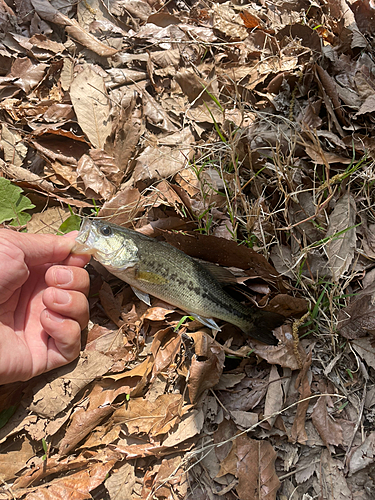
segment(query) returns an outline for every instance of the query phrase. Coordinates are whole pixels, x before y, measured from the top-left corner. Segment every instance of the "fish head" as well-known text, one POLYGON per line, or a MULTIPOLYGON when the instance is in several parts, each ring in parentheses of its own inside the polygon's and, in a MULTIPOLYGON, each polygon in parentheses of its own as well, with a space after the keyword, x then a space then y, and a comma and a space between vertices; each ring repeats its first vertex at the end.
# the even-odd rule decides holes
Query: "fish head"
POLYGON ((82 223, 80 230, 76 238, 76 245, 72 252, 86 253, 90 254, 103 265, 109 269, 113 268, 117 270, 125 269, 138 261, 138 248, 125 229, 114 225, 107 222, 93 219, 85 218, 82 223))

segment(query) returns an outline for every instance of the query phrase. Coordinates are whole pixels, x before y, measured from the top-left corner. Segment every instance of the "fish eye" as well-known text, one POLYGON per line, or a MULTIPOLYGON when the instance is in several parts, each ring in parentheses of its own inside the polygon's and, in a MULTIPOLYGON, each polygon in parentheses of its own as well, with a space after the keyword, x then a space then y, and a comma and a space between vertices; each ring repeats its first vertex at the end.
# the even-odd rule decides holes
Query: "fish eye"
POLYGON ((103 236, 110 236, 112 234, 112 230, 110 226, 105 225, 100 228, 100 231, 103 236))

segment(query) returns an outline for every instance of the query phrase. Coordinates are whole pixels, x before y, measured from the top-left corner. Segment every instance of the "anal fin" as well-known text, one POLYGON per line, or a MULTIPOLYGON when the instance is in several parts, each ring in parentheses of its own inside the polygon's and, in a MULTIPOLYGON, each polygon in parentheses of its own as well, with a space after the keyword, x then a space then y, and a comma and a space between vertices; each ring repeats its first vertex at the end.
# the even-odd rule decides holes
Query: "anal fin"
POLYGON ((199 315, 195 313, 187 313, 188 315, 193 317, 205 326, 206 326, 215 330, 220 331, 221 331, 221 329, 214 320, 210 318, 206 318, 199 315))
POLYGON ((135 295, 142 301, 146 304, 146 305, 151 306, 151 303, 149 295, 132 286, 131 287, 131 288, 135 295))

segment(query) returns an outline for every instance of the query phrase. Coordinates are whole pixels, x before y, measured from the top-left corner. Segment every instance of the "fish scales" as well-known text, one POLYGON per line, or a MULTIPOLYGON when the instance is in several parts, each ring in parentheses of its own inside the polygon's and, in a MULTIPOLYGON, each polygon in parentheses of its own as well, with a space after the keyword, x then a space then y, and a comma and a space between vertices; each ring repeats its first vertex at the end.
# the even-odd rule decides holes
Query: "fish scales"
POLYGON ((263 342, 271 344, 278 343, 271 331, 284 322, 284 317, 278 314, 267 312, 254 308, 247 308, 230 296, 208 270, 194 259, 167 243, 158 241, 135 231, 98 220, 85 219, 76 240, 80 246, 79 251, 85 251, 92 254, 94 258, 100 262, 113 274, 129 284, 143 301, 150 294, 180 308, 205 323, 205 319, 215 324, 210 318, 220 319, 238 326, 244 333, 263 342))
MULTIPOLYGON (((219 286, 217 282, 207 270, 191 258, 168 244, 163 244, 163 264, 147 256, 151 249, 145 246, 155 244, 155 252, 161 244, 155 240, 139 243, 139 271, 150 270, 166 279, 168 283, 162 284, 148 282, 138 278, 131 284, 142 286, 142 290, 169 302, 178 307, 191 310, 202 316, 212 315, 217 318, 232 322, 237 318, 242 318, 248 314, 246 308, 236 301, 219 286), (211 310, 207 310, 207 300, 211 303, 211 310), (182 296, 176 296, 176 288, 182 296), (228 312, 228 305, 233 310, 228 312), (225 314, 225 319, 219 316, 225 314), (233 316, 232 321, 228 316, 233 316)), ((116 274, 121 278, 122 272, 116 274)))

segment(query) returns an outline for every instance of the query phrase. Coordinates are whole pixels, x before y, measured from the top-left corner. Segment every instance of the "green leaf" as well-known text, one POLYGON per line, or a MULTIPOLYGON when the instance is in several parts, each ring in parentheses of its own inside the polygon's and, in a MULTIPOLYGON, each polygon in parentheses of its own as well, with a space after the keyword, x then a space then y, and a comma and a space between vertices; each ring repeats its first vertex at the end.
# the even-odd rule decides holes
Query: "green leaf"
POLYGON ((73 215, 69 216, 60 226, 58 230, 58 234, 65 234, 75 230, 79 230, 82 218, 74 213, 73 215))
POLYGON ((23 211, 35 208, 35 205, 25 196, 21 194, 23 190, 17 186, 13 185, 10 181, 0 176, 0 224, 9 220, 11 225, 18 226, 24 225, 31 219, 31 215, 23 211))

